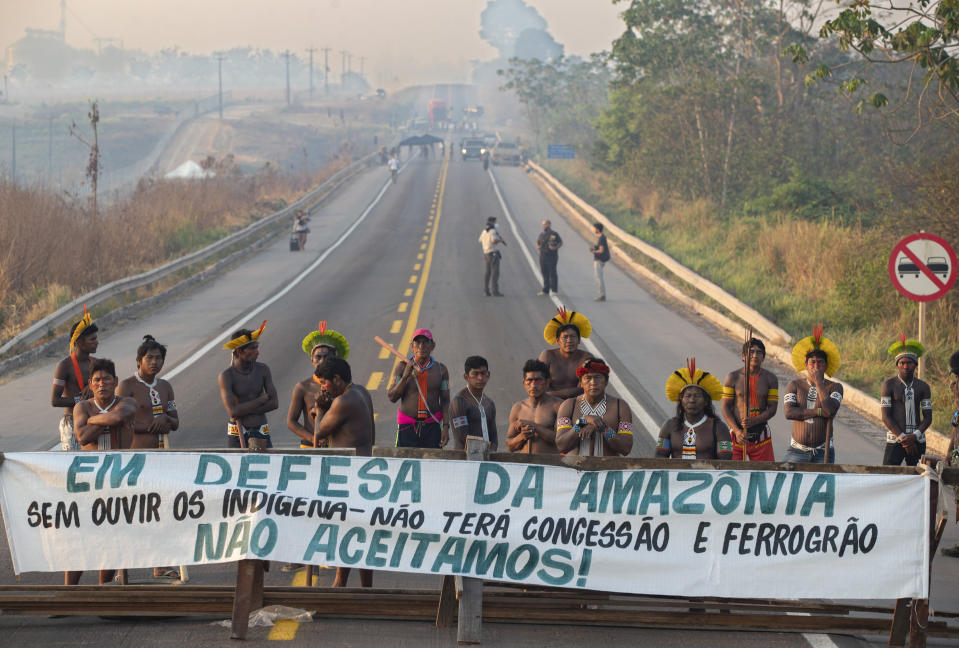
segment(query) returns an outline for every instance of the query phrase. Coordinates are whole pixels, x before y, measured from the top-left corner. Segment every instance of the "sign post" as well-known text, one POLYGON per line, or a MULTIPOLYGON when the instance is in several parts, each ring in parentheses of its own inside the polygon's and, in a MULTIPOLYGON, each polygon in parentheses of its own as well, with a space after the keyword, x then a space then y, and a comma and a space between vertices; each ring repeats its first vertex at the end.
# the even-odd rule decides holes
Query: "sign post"
MULTIPOLYGON (((893 248, 888 261, 888 273, 896 290, 905 297, 919 303, 918 332, 918 341, 923 343, 925 328, 925 304, 940 298, 946 294, 956 282, 958 264, 956 254, 950 244, 942 238, 932 234, 922 232, 904 237, 893 248)), ((917 369, 917 378, 922 376, 922 358, 917 369)))

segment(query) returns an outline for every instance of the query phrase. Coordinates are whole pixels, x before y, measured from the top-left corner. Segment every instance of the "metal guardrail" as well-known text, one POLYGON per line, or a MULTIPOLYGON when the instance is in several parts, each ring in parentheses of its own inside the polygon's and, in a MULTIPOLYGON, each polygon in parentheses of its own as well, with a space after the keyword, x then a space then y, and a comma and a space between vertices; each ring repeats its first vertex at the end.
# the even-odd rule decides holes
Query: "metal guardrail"
POLYGON ((76 317, 79 309, 84 305, 91 307, 117 295, 157 281, 181 269, 201 261, 255 234, 309 204, 322 194, 334 188, 347 177, 366 164, 378 154, 372 152, 343 169, 290 205, 206 247, 145 272, 111 282, 81 296, 45 317, 0 346, 0 357, 22 345, 28 345, 48 335, 50 331, 76 317))
POLYGON ((790 342, 791 336, 756 310, 739 300, 728 292, 682 265, 666 253, 625 231, 566 187, 544 169, 531 161, 529 166, 565 196, 568 200, 603 224, 607 230, 635 249, 663 265, 674 274, 713 299, 734 314, 753 325, 757 331, 776 344, 785 345, 790 342))

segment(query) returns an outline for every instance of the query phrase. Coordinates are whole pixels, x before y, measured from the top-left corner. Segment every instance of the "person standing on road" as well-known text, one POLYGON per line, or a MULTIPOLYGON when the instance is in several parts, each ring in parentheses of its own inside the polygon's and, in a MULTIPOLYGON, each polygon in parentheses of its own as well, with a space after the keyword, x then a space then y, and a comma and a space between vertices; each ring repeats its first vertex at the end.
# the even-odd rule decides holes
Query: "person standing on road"
POLYGON ((744 378, 745 366, 741 367, 728 374, 723 384, 722 409, 723 417, 728 425, 733 439, 733 460, 770 461, 775 461, 771 430, 767 422, 775 416, 778 406, 778 379, 776 375, 761 367, 765 357, 765 347, 760 339, 752 338, 743 346, 742 358, 744 365, 748 354, 749 362, 748 384, 744 378), (748 386, 748 414, 746 420, 742 420, 748 386))
POLYGON ((505 241, 499 233, 495 216, 488 218, 483 231, 479 237, 479 243, 481 244, 485 259, 484 292, 485 296, 503 296, 499 290, 499 277, 501 254, 495 247, 499 244, 506 245, 505 241), (490 289, 492 283, 492 294, 490 289))
POLYGON ((397 426, 396 447, 443 448, 449 441, 449 409, 450 399, 448 370, 443 364, 435 360, 431 354, 436 345, 432 333, 427 329, 421 328, 414 331, 411 343, 411 352, 406 362, 399 362, 394 370, 387 393, 390 402, 400 402, 397 412, 397 426))
POLYGON ((907 466, 915 466, 926 450, 925 431, 931 426, 933 418, 931 391, 930 385, 915 376, 919 358, 926 350, 919 341, 905 339, 905 334, 900 334, 899 339, 889 347, 888 352, 895 360, 898 375, 883 382, 881 390, 880 401, 881 418, 887 430, 882 464, 900 466, 904 460, 907 466))
POLYGON ((674 371, 666 381, 665 390, 668 400, 677 403, 676 415, 664 423, 659 432, 655 457, 691 460, 730 460, 733 455, 733 445, 728 427, 716 416, 712 403, 723 397, 723 386, 715 376, 696 367, 695 357, 687 360, 687 367, 674 371))
POLYGON ((558 348, 545 349, 537 359, 547 365, 550 382, 546 391, 551 395, 564 400, 582 393, 576 369, 593 356, 587 351, 579 349, 581 340, 591 335, 591 324, 585 316, 575 311, 567 311, 561 307, 558 311, 558 315, 550 320, 544 329, 544 339, 550 344, 557 344, 558 348))
POLYGON ((389 160, 388 165, 390 171, 392 182, 395 183, 397 179, 399 168, 399 161, 395 153, 394 153, 389 160))
POLYGON ((466 387, 455 395, 451 401, 450 417, 453 431, 453 449, 466 449, 466 436, 478 436, 490 443, 490 451, 495 451, 498 444, 495 403, 484 392, 490 376, 488 363, 483 357, 474 355, 467 358, 464 365, 464 377, 467 383, 466 387))
POLYGON ((506 441, 508 449, 512 452, 522 452, 528 454, 558 454, 559 450, 556 446, 556 421, 558 409, 563 401, 547 393, 546 388, 549 381, 549 368, 545 363, 531 359, 526 362, 523 368, 523 385, 529 397, 512 405, 509 417, 509 428, 506 441))
MULTIPOLYGON (((959 466, 959 350, 951 355, 949 360, 950 378, 949 387, 953 397, 952 432, 946 455, 946 465, 952 467, 959 466)), ((959 543, 951 547, 942 548, 941 552, 944 556, 959 558, 959 543)))
MULTIPOLYGON (((116 396, 117 380, 115 366, 110 359, 97 358, 91 363, 89 387, 92 394, 91 398, 78 402, 74 408, 75 433, 83 451, 104 451, 130 448, 133 438, 137 404, 133 398, 116 396)), ((79 583, 82 571, 65 572, 65 585, 75 585, 79 583)), ((99 575, 99 584, 109 583, 113 578, 115 570, 100 570, 99 575)))
POLYGON ((94 359, 92 355, 98 349, 98 328, 84 305, 84 316, 71 327, 70 354, 58 363, 55 370, 51 394, 51 406, 63 409, 63 416, 59 424, 60 448, 65 451, 76 451, 81 449, 75 435, 73 413, 75 404, 84 399, 90 393, 86 388, 91 377, 90 368, 94 359))
POLYGON ((565 400, 558 409, 556 424, 556 446, 563 453, 573 452, 581 456, 626 456, 633 446, 632 417, 630 407, 621 399, 606 394, 609 378, 610 368, 603 360, 591 358, 575 371, 582 390, 582 395, 565 400))
POLYGON ((266 325, 265 320, 258 330, 238 329, 222 348, 232 350, 232 364, 220 374, 218 380, 222 402, 229 416, 227 447, 242 447, 239 434, 243 434, 243 447, 258 450, 273 447, 265 413, 278 409, 278 398, 269 367, 257 361, 259 353, 259 339, 266 325))
POLYGON ((604 277, 604 271, 605 265, 611 258, 610 252, 606 236, 603 232, 604 228, 603 224, 599 222, 594 222, 594 233, 597 237, 597 242, 589 249, 593 253, 594 265, 594 274, 598 289, 598 295, 593 301, 606 301, 606 291, 604 277))
POLYGON ((167 381, 157 377, 163 367, 167 348, 150 335, 146 335, 137 350, 136 359, 137 370, 135 374, 120 382, 116 390, 117 396, 133 398, 137 405, 132 438, 131 448, 157 449, 163 447, 162 436, 178 429, 179 421, 172 385, 167 381))
POLYGON ((297 210, 294 222, 293 232, 297 239, 299 252, 305 250, 307 235, 310 231, 308 226, 309 218, 302 210, 297 210))
MULTIPOLYGON (((372 453, 372 447, 375 441, 375 423, 371 396, 365 388, 352 382, 351 368, 344 358, 331 357, 318 366, 315 374, 329 406, 325 409, 321 407, 316 410, 315 436, 324 441, 328 440, 331 448, 354 448, 358 457, 369 457, 372 453)), ((332 587, 346 587, 351 568, 338 567, 332 587)), ((373 587, 373 570, 360 568, 359 572, 361 587, 373 587)))
POLYGON ((795 379, 787 387, 783 398, 785 418, 793 421, 790 445, 786 450, 783 461, 798 463, 833 463, 835 456, 835 437, 833 433, 833 419, 837 414, 843 399, 843 385, 826 379, 826 375, 834 375, 840 365, 839 349, 827 338, 823 337, 822 324, 815 326, 813 335, 800 340, 792 349, 792 363, 797 372, 806 371, 808 377, 795 379))
POLYGON ((543 229, 536 241, 536 246, 539 251, 540 259, 540 267, 543 278, 543 288, 538 295, 558 294, 558 276, 557 272, 558 258, 558 250, 564 244, 558 233, 551 229, 551 220, 542 220, 543 229))
POLYGON ((315 420, 311 412, 317 402, 325 409, 329 407, 329 402, 325 400, 315 373, 316 369, 329 359, 336 357, 346 360, 349 355, 349 343, 343 335, 327 327, 326 321, 320 321, 317 330, 311 332, 303 339, 301 347, 305 353, 309 355, 314 371, 311 376, 298 382, 293 390, 287 416, 287 427, 298 437, 300 448, 314 448, 314 430, 315 420))

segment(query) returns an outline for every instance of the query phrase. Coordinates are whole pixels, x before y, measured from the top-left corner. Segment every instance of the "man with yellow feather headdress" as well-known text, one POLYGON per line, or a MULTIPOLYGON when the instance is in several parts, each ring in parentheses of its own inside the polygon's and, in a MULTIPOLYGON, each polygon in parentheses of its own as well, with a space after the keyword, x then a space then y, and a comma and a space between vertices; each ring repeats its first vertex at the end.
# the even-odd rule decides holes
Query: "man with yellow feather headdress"
POLYGON ((83 317, 72 326, 69 349, 70 354, 56 365, 51 395, 51 406, 64 409, 64 413, 59 425, 59 431, 62 450, 76 451, 81 449, 74 433, 73 413, 74 405, 85 398, 84 393, 91 376, 90 369, 93 359, 92 355, 98 349, 98 329, 85 305, 83 317))
POLYGON ((888 352, 894 359, 898 375, 885 381, 882 386, 880 400, 882 419, 887 431, 882 465, 901 465, 904 459, 908 466, 915 466, 925 452, 926 446, 925 431, 932 425, 933 415, 930 385, 915 376, 919 358, 925 351, 924 345, 915 340, 907 340, 904 334, 900 334, 899 339, 889 347, 888 352))
POLYGON ((549 367, 550 382, 547 388, 548 394, 565 400, 583 394, 576 371, 584 362, 593 356, 587 351, 579 349, 580 342, 591 335, 591 323, 583 314, 560 307, 557 315, 546 324, 543 335, 547 343, 559 347, 544 350, 537 359, 549 367))
POLYGON ((267 323, 265 320, 256 331, 240 329, 233 333, 230 340, 222 347, 232 351, 232 361, 230 366, 220 374, 218 380, 222 401, 229 417, 227 428, 228 447, 244 447, 254 449, 261 449, 273 447, 265 413, 278 409, 278 398, 269 367, 257 361, 259 354, 259 339, 267 323))
POLYGON ((723 385, 716 377, 696 366, 695 358, 687 359, 687 366, 674 371, 666 381, 665 390, 668 400, 677 403, 676 416, 665 422, 660 430, 655 457, 691 460, 707 460, 711 459, 728 460, 732 458, 733 448, 729 428, 715 413, 712 402, 721 400, 723 393, 723 385))
POLYGON ((833 430, 833 420, 842 404, 843 388, 841 384, 827 379, 826 375, 832 376, 840 367, 840 358, 838 349, 832 341, 824 337, 822 323, 814 327, 813 334, 799 341, 794 347, 792 353, 792 363, 797 372, 806 371, 807 376, 792 381, 785 390, 783 400, 785 417, 793 421, 791 441, 782 461, 798 463, 833 463, 835 458, 833 430))

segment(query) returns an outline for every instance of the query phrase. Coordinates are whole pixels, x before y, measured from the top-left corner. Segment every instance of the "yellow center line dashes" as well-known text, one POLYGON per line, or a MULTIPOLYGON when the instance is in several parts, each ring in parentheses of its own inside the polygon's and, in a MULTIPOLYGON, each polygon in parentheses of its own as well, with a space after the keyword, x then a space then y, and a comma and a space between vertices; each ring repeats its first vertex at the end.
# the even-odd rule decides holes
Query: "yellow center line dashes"
POLYGON ((371 373, 371 375, 366 385, 366 389, 369 391, 376 391, 379 387, 382 381, 384 373, 380 371, 376 371, 371 373))
MULTIPOLYGON (((398 307, 398 312, 402 313, 407 311, 408 306, 408 302, 401 302, 398 307)), ((415 268, 418 269, 420 268, 415 268)))
POLYGON ((414 284, 416 283, 418 278, 417 275, 411 275, 411 277, 409 283, 413 283, 414 284))
POLYGON ((393 334, 400 332, 403 324, 402 320, 395 320, 391 326, 390 333, 393 334))
POLYGON ((391 355, 389 351, 385 348, 381 348, 379 353, 378 356, 379 359, 388 359, 391 355))

